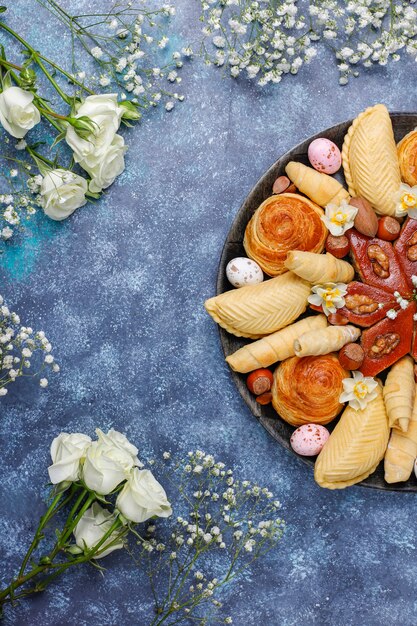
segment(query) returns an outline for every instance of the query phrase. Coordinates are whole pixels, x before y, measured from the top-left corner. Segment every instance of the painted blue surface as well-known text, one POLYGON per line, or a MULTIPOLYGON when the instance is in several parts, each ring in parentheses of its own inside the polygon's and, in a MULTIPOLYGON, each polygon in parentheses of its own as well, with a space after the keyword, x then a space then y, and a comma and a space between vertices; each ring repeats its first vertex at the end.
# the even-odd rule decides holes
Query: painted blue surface
MULTIPOLYGON (((186 101, 170 114, 154 112, 145 124, 124 133, 129 147, 126 170, 99 203, 83 209, 59 226, 39 219, 39 229, 21 240, 21 246, 0 259, 1 292, 31 327, 45 329, 63 370, 44 392, 33 382, 17 382, 1 404, 0 556, 2 577, 8 575, 16 559, 20 559, 43 509, 42 488, 47 479, 48 450, 51 439, 61 430, 93 433, 94 426, 124 430, 146 457, 168 449, 182 454, 197 446, 236 466, 240 474, 269 486, 282 500, 289 531, 274 554, 256 566, 250 579, 236 585, 227 604, 236 626, 315 626, 412 626, 417 623, 415 516, 415 494, 381 493, 357 488, 335 493, 317 488, 310 470, 274 442, 251 415, 236 391, 222 356, 217 330, 201 304, 213 292, 221 247, 237 209, 257 179, 278 156, 308 136, 352 116, 379 100, 393 110, 416 110, 416 64, 408 60, 364 75, 343 89, 337 85, 337 71, 331 57, 322 52, 320 60, 265 94, 243 81, 222 80, 221 74, 195 61, 182 72, 186 101)), ((145 575, 133 567, 128 556, 109 556, 105 578, 88 566, 72 572, 49 591, 6 612, 6 625, 146 625, 150 607, 145 575)), ((45 23, 46 14, 33 1, 21 0, 10 11, 8 23, 19 28, 51 55, 65 55, 69 42, 45 23)), ((196 39, 199 26, 195 0, 176 0, 178 31, 184 44, 196 39)))

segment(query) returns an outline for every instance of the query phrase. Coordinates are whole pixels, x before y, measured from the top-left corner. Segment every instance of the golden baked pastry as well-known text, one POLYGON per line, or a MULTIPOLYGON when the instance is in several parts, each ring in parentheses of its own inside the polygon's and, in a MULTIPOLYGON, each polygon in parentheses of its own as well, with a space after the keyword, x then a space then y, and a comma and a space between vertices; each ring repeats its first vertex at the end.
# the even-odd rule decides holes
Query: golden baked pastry
POLYGON ((399 190, 401 180, 400 171, 391 120, 387 109, 384 105, 379 104, 365 110, 352 123, 344 140, 342 158, 345 177, 351 195, 362 197, 369 201, 378 214, 385 215, 394 215, 396 208, 396 194, 399 190))
POLYGON ((406 183, 411 186, 417 185, 417 129, 415 129, 403 137, 403 138, 397 145, 397 150, 401 176, 402 180, 406 183))
POLYGON ((344 200, 350 200, 349 194, 336 179, 326 174, 319 172, 314 169, 299 162, 292 161, 288 163, 285 169, 287 175, 301 193, 303 193, 320 206, 324 207, 330 203, 338 205, 344 200))
POLYGON ((272 390, 272 404, 277 413, 287 422, 294 426, 310 423, 327 424, 337 416, 343 406, 339 401, 339 397, 343 389, 342 380, 350 374, 342 368, 336 354, 328 354, 323 356, 293 357, 282 362, 275 370, 272 390))
POLYGON ((246 227, 243 243, 246 252, 249 257, 257 262, 265 273, 271 276, 277 276, 287 271, 284 263, 289 250, 305 250, 319 253, 323 250, 328 231, 321 218, 323 210, 309 199, 297 194, 285 194, 275 195, 265 200, 255 212, 246 227))
POLYGON ((286 268, 313 284, 321 284, 329 282, 338 283, 348 283, 353 280, 354 274, 354 267, 347 262, 336 258, 331 253, 321 254, 317 254, 310 252, 295 250, 288 253, 285 263, 286 268))
POLYGON ((385 475, 385 482, 392 483, 407 481, 410 477, 413 469, 415 459, 417 456, 417 396, 414 403, 410 421, 408 425, 408 430, 405 432, 396 427, 392 428, 391 435, 385 455, 384 463, 385 475))
POLYGON ((325 315, 321 314, 307 317, 261 339, 252 343, 247 344, 232 354, 226 357, 226 361, 235 372, 246 373, 259 368, 265 368, 275 363, 286 359, 294 355, 294 340, 307 331, 315 331, 327 327, 327 319, 325 315))
POLYGON ((307 306, 307 301, 311 285, 291 272, 286 273, 256 285, 249 285, 238 289, 234 289, 209 299, 205 303, 205 308, 214 320, 221 326, 234 335, 257 339, 283 328, 298 318, 305 310, 307 306))
POLYGON ((405 432, 407 431, 413 408, 416 388, 414 376, 414 360, 411 356, 407 355, 393 364, 387 376, 383 390, 383 394, 390 427, 395 427, 405 432))
POLYGON ((316 461, 314 474, 316 482, 322 487, 333 489, 341 489, 362 481, 374 472, 384 455, 387 446, 389 434, 388 422, 382 392, 382 385, 378 384, 376 398, 369 402, 363 410, 355 410, 351 407, 347 406, 316 461))
POLYGON ((325 328, 310 330, 299 336, 294 342, 294 351, 296 356, 300 357, 316 355, 315 356, 328 354, 339 350, 348 343, 356 342, 362 332, 357 328, 351 325, 342 326, 330 325, 325 328))

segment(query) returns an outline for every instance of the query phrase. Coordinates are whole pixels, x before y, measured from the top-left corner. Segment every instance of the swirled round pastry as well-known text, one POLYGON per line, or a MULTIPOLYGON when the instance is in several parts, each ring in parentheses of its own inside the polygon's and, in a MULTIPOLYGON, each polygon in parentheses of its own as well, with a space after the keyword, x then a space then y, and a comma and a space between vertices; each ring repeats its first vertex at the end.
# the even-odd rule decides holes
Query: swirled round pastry
POLYGON ((414 130, 409 133, 398 143, 397 147, 401 176, 402 180, 409 185, 413 186, 417 184, 417 130, 414 130))
POLYGON ((327 234, 327 229, 321 219, 324 211, 309 199, 299 195, 287 193, 273 196, 265 200, 254 213, 246 228, 243 244, 247 255, 258 263, 266 274, 274 277, 287 271, 284 263, 288 252, 292 250, 301 250, 319 253, 323 251, 327 234))
POLYGON ((337 416, 344 405, 339 402, 339 397, 343 389, 342 380, 349 376, 349 372, 342 368, 335 353, 321 356, 293 357, 282 362, 275 370, 272 391, 272 399, 273 407, 284 420, 294 426, 310 423, 327 424, 337 416))

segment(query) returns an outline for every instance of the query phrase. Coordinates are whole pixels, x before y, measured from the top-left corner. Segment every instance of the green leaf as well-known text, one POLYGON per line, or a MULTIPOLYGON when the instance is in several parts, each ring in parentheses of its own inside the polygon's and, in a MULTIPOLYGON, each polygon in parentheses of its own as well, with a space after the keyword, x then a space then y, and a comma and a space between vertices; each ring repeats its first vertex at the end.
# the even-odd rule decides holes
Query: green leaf
POLYGON ((96 193, 89 191, 87 191, 85 195, 88 197, 94 198, 95 199, 99 199, 101 195, 100 193, 96 193))
POLYGON ((105 504, 112 504, 107 500, 106 500, 105 496, 101 495, 102 494, 95 493, 96 499, 105 504))
POLYGON ((64 131, 57 135, 51 146, 51 150, 52 149, 61 141, 65 138, 66 134, 64 131))
POLYGON ((55 498, 58 495, 65 492, 66 491, 71 487, 72 483, 69 481, 65 481, 55 485, 51 495, 55 498))
POLYGON ((119 106, 125 110, 123 110, 122 119, 125 120, 132 120, 137 121, 142 117, 140 112, 137 106, 132 102, 128 100, 123 100, 125 101, 118 102, 119 106))
POLYGON ((5 6, 0 6, 0 13, 5 13, 3 12, 7 11, 7 7, 5 6))

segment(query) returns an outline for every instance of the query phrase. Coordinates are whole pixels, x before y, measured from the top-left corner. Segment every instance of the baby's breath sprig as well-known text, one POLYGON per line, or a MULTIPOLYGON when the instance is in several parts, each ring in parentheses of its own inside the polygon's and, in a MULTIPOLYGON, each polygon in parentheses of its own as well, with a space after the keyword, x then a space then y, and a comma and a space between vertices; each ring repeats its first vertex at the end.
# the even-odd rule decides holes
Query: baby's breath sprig
POLYGON ((177 51, 170 51, 170 40, 166 33, 167 20, 175 14, 175 8, 169 4, 164 4, 159 8, 151 8, 143 1, 136 6, 131 2, 124 1, 115 3, 109 12, 100 11, 71 16, 56 0, 37 0, 41 5, 52 13, 70 30, 72 39, 72 75, 79 81, 95 89, 116 86, 122 100, 130 101, 141 109, 145 109, 163 102, 167 111, 171 111, 176 101, 184 101, 184 96, 172 88, 181 83, 181 77, 177 75, 183 64, 183 56, 177 51), (79 54, 77 42, 98 68, 98 72, 89 73, 79 62, 86 57, 79 54))
MULTIPOLYGON (((0 174, 9 193, 4 194, 0 194, 0 240, 7 241, 11 239, 15 234, 24 230, 25 224, 37 211, 41 206, 41 200, 39 193, 42 177, 35 173, 32 176, 32 165, 28 162, 24 160, 0 155, 0 162, 2 166, 0 174)), ((24 150, 26 147, 26 142, 20 139, 15 146, 17 150, 24 150)), ((0 255, 5 251, 0 247, 0 255)), ((11 141, 6 137, 6 143, 11 141)))
MULTIPOLYGON (((284 530, 284 523, 279 514, 280 504, 269 490, 246 480, 238 480, 230 469, 209 454, 199 450, 189 453, 186 459, 177 463, 170 461, 170 453, 164 452, 166 479, 178 493, 175 506, 177 517, 167 532, 152 522, 148 528, 145 543, 142 539, 138 545, 141 568, 145 557, 148 563, 148 570, 155 603, 155 616, 149 626, 179 623, 197 623, 201 624, 218 623, 231 624, 233 618, 221 616, 222 601, 224 588, 251 566, 259 558, 275 547, 280 540, 284 530)), ((133 557, 137 550, 132 550, 133 557)))
POLYGON ((202 12, 201 19, 204 24, 202 50, 206 64, 226 68, 232 77, 237 77, 242 74, 251 79, 255 79, 261 87, 271 83, 279 83, 286 73, 296 74, 302 65, 311 61, 317 53, 316 48, 312 45, 317 36, 307 15, 301 15, 297 0, 290 0, 283 2, 270 2, 246 0, 201 0, 202 12))
POLYGON ((350 0, 344 3, 337 0, 280 0, 273 2, 262 0, 201 0, 203 29, 202 50, 207 64, 226 68, 233 78, 243 74, 263 86, 269 83, 279 83, 285 74, 296 74, 303 64, 310 62, 317 55, 317 42, 324 42, 333 50, 340 74, 339 84, 346 85, 350 77, 358 76, 360 68, 369 68, 376 65, 385 66, 390 60, 399 61, 401 52, 408 52, 412 57, 417 58, 417 13, 416 0, 350 0))
POLYGON ((335 0, 317 0, 310 2, 310 15, 315 26, 334 51, 340 74, 339 82, 343 85, 348 83, 349 78, 358 76, 360 68, 368 68, 387 65, 389 61, 399 62, 401 52, 406 52, 416 59, 417 53, 417 13, 416 0, 352 0, 343 4, 335 0))
POLYGON ((21 325, 19 314, 11 311, 5 303, 2 296, 0 296, 0 397, 6 395, 8 391, 7 386, 23 376, 28 377, 38 377, 40 386, 44 388, 48 385, 48 379, 42 374, 46 368, 53 372, 59 372, 59 367, 52 354, 52 346, 42 330, 35 332, 32 328, 21 325))

